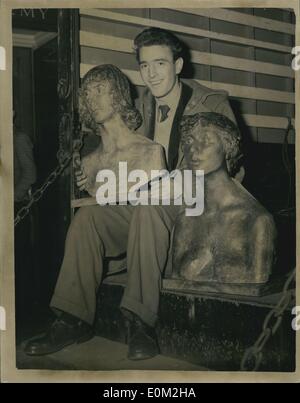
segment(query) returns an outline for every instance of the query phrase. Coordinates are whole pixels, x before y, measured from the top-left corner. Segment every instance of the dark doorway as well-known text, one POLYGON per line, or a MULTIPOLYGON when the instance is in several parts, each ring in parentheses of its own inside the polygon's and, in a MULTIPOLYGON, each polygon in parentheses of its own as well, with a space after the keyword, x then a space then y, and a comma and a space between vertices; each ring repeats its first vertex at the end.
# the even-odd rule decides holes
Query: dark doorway
MULTIPOLYGON (((57 92, 58 72, 58 52, 57 33, 15 28, 14 32, 13 67, 14 105, 18 130, 28 136, 32 145, 34 162, 36 169, 36 179, 30 190, 31 194, 44 184, 46 179, 57 165, 57 160, 56 156, 59 144, 58 115, 59 108, 57 92)), ((47 189, 38 203, 33 204, 28 215, 15 227, 15 269, 16 301, 16 319, 17 341, 21 341, 36 331, 36 324, 40 323, 40 318, 47 309, 62 255, 63 246, 56 235, 60 217, 59 193, 56 182, 47 189)), ((15 214, 28 203, 28 199, 15 204, 15 214)))

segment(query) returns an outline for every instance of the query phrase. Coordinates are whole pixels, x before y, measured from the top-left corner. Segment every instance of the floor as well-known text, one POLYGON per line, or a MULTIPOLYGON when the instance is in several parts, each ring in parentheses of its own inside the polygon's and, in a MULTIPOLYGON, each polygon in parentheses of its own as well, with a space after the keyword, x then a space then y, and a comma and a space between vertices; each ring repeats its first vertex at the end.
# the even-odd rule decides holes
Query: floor
POLYGON ((26 342, 22 342, 17 348, 17 368, 22 369, 41 369, 64 370, 88 370, 92 371, 99 370, 171 370, 206 371, 207 369, 196 365, 173 358, 160 355, 148 360, 138 361, 131 361, 126 358, 127 352, 127 345, 96 336, 89 341, 80 345, 76 344, 68 347, 61 351, 44 357, 29 357, 23 352, 23 348, 26 342))
POLYGON ((159 355, 149 360, 137 361, 132 361, 127 359, 127 345, 119 342, 112 341, 102 337, 96 336, 88 342, 81 344, 74 344, 66 348, 61 351, 50 355, 39 357, 33 357, 27 356, 24 352, 24 347, 28 340, 42 334, 50 325, 54 318, 53 312, 48 308, 35 307, 31 311, 30 315, 21 312, 17 321, 17 344, 16 348, 17 362, 17 368, 22 369, 39 369, 62 370, 85 370, 89 371, 100 370, 128 370, 132 369, 151 370, 172 370, 207 371, 203 367, 175 358, 159 355), (20 319, 30 317, 30 321, 20 319))

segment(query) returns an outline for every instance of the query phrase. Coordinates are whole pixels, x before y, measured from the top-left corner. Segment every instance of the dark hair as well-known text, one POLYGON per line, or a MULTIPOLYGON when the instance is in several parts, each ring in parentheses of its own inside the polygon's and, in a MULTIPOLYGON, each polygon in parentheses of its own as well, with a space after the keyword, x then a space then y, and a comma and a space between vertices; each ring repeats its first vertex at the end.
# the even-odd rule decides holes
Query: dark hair
POLYGON ((170 32, 159 28, 147 28, 140 33, 134 40, 134 49, 136 53, 137 60, 140 61, 139 56, 139 52, 142 47, 157 45, 168 46, 172 52, 174 60, 175 61, 182 56, 183 48, 182 44, 177 37, 170 32))
POLYGON ((237 173, 239 160, 242 158, 241 145, 241 136, 238 127, 227 117, 221 114, 213 112, 205 112, 192 115, 187 115, 183 117, 180 124, 181 138, 181 143, 184 144, 193 129, 200 125, 201 128, 210 127, 214 128, 216 133, 219 137, 223 145, 228 171, 231 177, 237 173))
POLYGON ((81 121, 89 128, 94 129, 96 128, 96 124, 87 104, 85 92, 91 83, 101 83, 105 82, 109 83, 111 92, 113 96, 113 107, 115 111, 119 113, 123 120, 130 130, 135 130, 142 124, 142 118, 140 112, 135 108, 130 91, 130 85, 127 78, 120 69, 113 65, 106 64, 108 65, 100 65, 93 68, 86 73, 82 80, 81 88, 79 91, 79 110, 81 121))

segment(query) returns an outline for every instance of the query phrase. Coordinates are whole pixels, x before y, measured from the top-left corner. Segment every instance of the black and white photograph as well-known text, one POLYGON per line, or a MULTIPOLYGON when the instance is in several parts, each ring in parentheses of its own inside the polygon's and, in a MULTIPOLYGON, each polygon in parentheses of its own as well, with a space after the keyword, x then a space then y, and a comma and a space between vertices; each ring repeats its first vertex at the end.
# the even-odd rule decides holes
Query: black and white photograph
MULTIPOLYGON (((293 1, 265 7, 262 1, 242 2, 233 7, 229 1, 200 1, 198 6, 175 2, 149 8, 145 5, 120 7, 99 1, 99 6, 61 1, 62 8, 14 7, 10 10, 11 49, 6 52, 6 70, 10 64, 11 91, 4 96, 11 109, 11 119, 5 116, 9 132, 1 134, 1 173, 11 179, 1 180, 1 196, 6 194, 11 203, 2 201, 1 213, 7 220, 5 229, 1 220, 1 315, 7 319, 1 337, 2 373, 5 380, 5 343, 9 341, 15 350, 10 365, 18 374, 52 372, 59 378, 61 371, 93 373, 124 371, 148 372, 164 371, 175 378, 177 372, 196 374, 238 374, 251 373, 293 375, 297 372, 296 340, 300 326, 300 309, 297 305, 296 180, 297 93, 299 89, 300 43, 296 35, 299 9, 293 9, 293 1)), ((140 382, 138 374, 133 381, 140 382)))

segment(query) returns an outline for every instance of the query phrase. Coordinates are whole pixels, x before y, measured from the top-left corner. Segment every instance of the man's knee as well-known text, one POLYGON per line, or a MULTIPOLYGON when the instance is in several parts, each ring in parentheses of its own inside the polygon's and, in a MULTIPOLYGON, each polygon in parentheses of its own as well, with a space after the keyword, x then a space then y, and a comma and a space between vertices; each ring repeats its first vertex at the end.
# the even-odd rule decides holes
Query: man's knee
POLYGON ((135 206, 131 224, 131 228, 136 228, 138 227, 146 229, 151 228, 156 231, 159 230, 162 237, 164 232, 168 233, 170 229, 171 224, 167 218, 162 210, 161 206, 154 206, 149 205, 149 206, 135 206))
POLYGON ((76 213, 72 221, 68 231, 67 238, 66 242, 82 242, 83 239, 86 239, 89 243, 93 238, 93 242, 99 242, 100 240, 104 241, 108 232, 109 222, 109 215, 105 213, 103 207, 99 206, 84 206, 79 209, 76 213))
POLYGON ((80 221, 83 220, 91 219, 89 218, 94 217, 95 214, 101 214, 101 207, 99 206, 83 206, 85 207, 81 207, 75 214, 75 219, 80 221))
POLYGON ((139 205, 134 207, 134 210, 132 219, 134 220, 143 221, 151 219, 159 218, 160 216, 157 206, 147 205, 148 206, 139 205))
POLYGON ((117 231, 122 223, 121 217, 117 210, 118 206, 102 206, 97 205, 93 206, 88 206, 82 207, 76 212, 75 216, 71 225, 77 229, 82 232, 86 229, 92 228, 96 229, 98 235, 107 233, 109 228, 117 231), (119 220, 121 222, 118 224, 119 220))
POLYGON ((107 215, 105 212, 103 207, 96 205, 98 206, 86 206, 82 207, 76 212, 71 224, 71 226, 76 228, 80 231, 82 232, 86 228, 90 226, 101 223, 101 226, 104 225, 107 219, 107 215))

